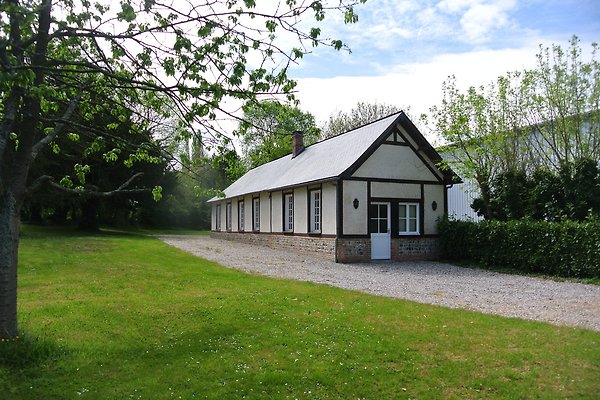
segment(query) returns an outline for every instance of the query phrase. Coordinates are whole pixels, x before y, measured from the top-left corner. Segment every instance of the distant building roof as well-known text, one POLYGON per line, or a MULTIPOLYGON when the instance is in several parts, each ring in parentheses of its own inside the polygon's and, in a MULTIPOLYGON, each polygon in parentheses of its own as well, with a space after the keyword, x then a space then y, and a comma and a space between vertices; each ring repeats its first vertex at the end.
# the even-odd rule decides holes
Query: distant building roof
MULTIPOLYGON (((370 148, 375 148, 390 134, 397 123, 402 125, 428 157, 435 163, 441 161, 441 157, 406 116, 402 111, 345 133, 316 143, 307 147, 295 157, 290 154, 252 169, 224 190, 225 197, 214 197, 208 201, 215 201, 265 191, 272 191, 304 184, 320 182, 339 178, 357 162, 370 148)), ((449 184, 454 173, 450 171, 442 171, 446 179, 446 175, 450 175, 449 184)))

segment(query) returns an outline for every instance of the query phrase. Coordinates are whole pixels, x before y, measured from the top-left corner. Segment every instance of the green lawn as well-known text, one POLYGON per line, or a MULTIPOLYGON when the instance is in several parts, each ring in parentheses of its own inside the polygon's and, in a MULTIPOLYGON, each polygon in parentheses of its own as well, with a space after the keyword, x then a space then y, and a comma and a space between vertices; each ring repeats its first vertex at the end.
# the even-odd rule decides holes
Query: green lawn
POLYGON ((248 275, 191 256, 152 238, 113 232, 88 236, 71 231, 26 227, 22 238, 20 257, 20 325, 24 336, 15 341, 0 342, 0 398, 5 399, 268 399, 525 398, 597 398, 600 390, 600 333, 437 307, 368 295, 320 285, 248 275))

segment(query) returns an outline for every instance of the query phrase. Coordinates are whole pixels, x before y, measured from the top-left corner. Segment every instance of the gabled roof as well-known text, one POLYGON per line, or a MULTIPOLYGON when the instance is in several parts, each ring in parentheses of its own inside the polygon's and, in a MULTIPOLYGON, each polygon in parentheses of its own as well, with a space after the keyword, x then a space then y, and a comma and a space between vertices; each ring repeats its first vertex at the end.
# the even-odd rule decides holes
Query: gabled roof
POLYGON ((336 179, 344 175, 349 170, 357 167, 356 163, 370 150, 374 150, 390 134, 397 123, 401 124, 430 159, 436 164, 442 159, 439 155, 421 134, 402 111, 337 136, 316 143, 307 147, 293 159, 290 154, 252 169, 224 190, 225 197, 214 197, 208 202, 221 200, 263 191, 272 191, 290 187, 336 179))

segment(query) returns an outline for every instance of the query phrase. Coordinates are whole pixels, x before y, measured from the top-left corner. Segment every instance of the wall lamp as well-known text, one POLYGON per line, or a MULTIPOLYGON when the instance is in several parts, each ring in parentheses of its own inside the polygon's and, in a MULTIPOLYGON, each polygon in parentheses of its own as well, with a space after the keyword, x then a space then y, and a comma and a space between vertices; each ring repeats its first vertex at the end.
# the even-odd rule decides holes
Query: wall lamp
POLYGON ((353 201, 353 205, 354 209, 357 209, 359 206, 359 201, 356 197, 353 201))

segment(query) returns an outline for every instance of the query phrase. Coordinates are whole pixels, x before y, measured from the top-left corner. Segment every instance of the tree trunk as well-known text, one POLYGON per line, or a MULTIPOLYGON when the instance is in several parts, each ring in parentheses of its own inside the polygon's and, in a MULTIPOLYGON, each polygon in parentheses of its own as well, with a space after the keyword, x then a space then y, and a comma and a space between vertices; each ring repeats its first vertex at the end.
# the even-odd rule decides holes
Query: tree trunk
POLYGON ((81 204, 81 214, 79 222, 79 229, 83 230, 94 231, 99 231, 98 211, 100 200, 95 197, 88 197, 83 200, 81 204))
POLYGON ((481 193, 481 199, 483 204, 484 214, 484 219, 488 220, 493 219, 492 212, 490 204, 490 186, 488 180, 484 177, 480 175, 476 175, 476 180, 478 184, 479 189, 481 193))
POLYGON ((20 211, 20 204, 12 193, 7 190, 4 194, 0 196, 0 244, 0 286, 0 338, 11 338, 17 336, 17 276, 18 254, 19 235, 20 221, 19 217, 20 211))

